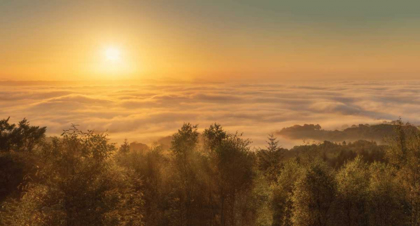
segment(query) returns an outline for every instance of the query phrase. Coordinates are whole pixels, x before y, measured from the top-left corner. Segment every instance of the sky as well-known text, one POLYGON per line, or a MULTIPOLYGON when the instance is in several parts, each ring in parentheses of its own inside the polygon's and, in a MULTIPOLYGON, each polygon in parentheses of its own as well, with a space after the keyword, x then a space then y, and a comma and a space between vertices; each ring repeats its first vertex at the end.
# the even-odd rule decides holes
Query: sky
POLYGON ((420 13, 420 1, 416 0, 317 0, 262 0, 258 1, 244 0, 239 1, 229 0, 195 1, 180 0, 162 1, 136 1, 132 0, 110 1, 94 1, 0 0, 0 81, 67 81, 124 80, 148 81, 153 80, 176 81, 250 81, 321 80, 353 79, 376 80, 418 79, 420 70, 420 13), (110 60, 106 53, 110 48, 118 51, 117 60, 110 60))

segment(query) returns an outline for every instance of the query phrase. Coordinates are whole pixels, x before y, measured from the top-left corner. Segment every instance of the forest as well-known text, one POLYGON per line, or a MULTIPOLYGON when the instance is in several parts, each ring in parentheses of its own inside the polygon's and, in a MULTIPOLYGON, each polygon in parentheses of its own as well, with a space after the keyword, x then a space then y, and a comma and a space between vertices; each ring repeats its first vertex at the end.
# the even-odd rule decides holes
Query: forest
MULTIPOLYGON (((342 130, 323 130, 319 124, 315 125, 313 124, 295 125, 291 127, 287 127, 280 130, 275 133, 281 136, 296 140, 307 140, 324 141, 326 140, 335 142, 350 141, 352 142, 360 140, 364 140, 375 141, 379 143, 386 143, 386 139, 393 136, 395 131, 395 126, 393 122, 382 122, 384 123, 371 125, 365 124, 353 125, 342 130)), ((414 125, 411 129, 417 129, 414 125)), ((406 124, 406 128, 410 127, 406 124)))
POLYGON ((128 141, 118 146, 110 141, 107 134, 80 130, 74 126, 55 137, 46 136, 47 127, 33 126, 25 119, 13 125, 8 118, 0 121, 0 226, 27 226, 56 225, 83 226, 92 225, 201 226, 325 226, 335 225, 414 226, 420 225, 420 132, 417 127, 399 120, 392 123, 394 131, 383 138, 386 142, 379 144, 374 141, 334 142, 328 141, 297 146, 289 149, 283 148, 274 135, 268 135, 266 148, 256 150, 252 148, 252 142, 239 133, 226 131, 220 124, 213 124, 200 133, 197 125, 187 123, 171 136, 166 145, 158 142, 150 146, 128 141))

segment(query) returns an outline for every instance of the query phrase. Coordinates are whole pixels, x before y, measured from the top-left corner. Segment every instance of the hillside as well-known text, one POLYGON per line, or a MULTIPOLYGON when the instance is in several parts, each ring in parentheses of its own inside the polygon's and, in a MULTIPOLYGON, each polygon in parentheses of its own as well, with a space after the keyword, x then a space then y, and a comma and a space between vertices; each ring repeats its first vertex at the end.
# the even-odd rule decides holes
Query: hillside
MULTIPOLYGON (((287 127, 275 133, 287 139, 298 140, 304 140, 327 141, 337 142, 350 141, 364 140, 373 141, 380 143, 385 143, 388 138, 394 137, 397 126, 395 123, 385 123, 381 124, 377 124, 373 125, 365 124, 354 125, 350 127, 343 130, 323 130, 319 124, 313 124, 295 125, 291 127, 287 127)), ((406 130, 417 130, 417 127, 410 125, 405 127, 406 130)))

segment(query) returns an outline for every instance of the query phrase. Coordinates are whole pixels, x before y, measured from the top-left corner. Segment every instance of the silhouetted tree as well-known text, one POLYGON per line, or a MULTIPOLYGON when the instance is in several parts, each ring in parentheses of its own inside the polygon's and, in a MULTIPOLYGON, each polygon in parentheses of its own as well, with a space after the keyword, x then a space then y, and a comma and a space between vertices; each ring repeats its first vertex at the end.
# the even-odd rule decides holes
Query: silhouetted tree
POLYGON ((25 119, 19 122, 18 126, 9 123, 9 118, 4 120, 0 120, 0 152, 8 152, 13 150, 17 152, 22 151, 32 151, 36 146, 40 144, 45 136, 46 127, 30 126, 29 122, 25 119))
POLYGON ((17 126, 9 123, 9 118, 0 121, 0 204, 8 197, 16 197, 20 195, 21 189, 17 188, 24 182, 24 177, 32 172, 36 166, 34 162, 33 150, 41 145, 45 137, 46 127, 30 126, 29 122, 24 118, 17 126))
POLYGON ((124 153, 128 153, 130 150, 130 146, 128 142, 127 143, 127 139, 125 139, 124 143, 120 146, 119 151, 119 152, 124 153))
POLYGON ((282 148, 278 147, 278 143, 277 139, 272 135, 274 134, 270 134, 267 142, 268 146, 264 149, 258 151, 257 155, 258 163, 258 167, 269 181, 271 183, 275 182, 277 178, 280 173, 282 166, 282 161, 284 157, 286 150, 282 148))

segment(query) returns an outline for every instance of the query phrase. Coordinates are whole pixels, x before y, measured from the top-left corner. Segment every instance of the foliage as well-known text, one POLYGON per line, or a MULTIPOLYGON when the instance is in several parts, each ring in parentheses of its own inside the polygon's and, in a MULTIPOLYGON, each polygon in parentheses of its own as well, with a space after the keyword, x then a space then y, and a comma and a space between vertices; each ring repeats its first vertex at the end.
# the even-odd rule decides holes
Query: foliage
POLYGON ((323 162, 314 162, 304 171, 296 182, 292 197, 293 205, 293 215, 292 219, 293 225, 302 226, 321 226, 332 225, 332 208, 336 197, 337 189, 337 184, 335 180, 334 175, 328 167, 323 162))
POLYGON ((343 225, 353 226, 354 225, 368 225, 368 220, 367 207, 369 196, 368 187, 369 189, 369 176, 368 165, 363 161, 361 157, 357 157, 354 161, 347 163, 337 174, 338 194, 336 202, 336 221, 343 225))
POLYGON ((28 151, 28 152, 32 151, 35 147, 41 143, 43 138, 46 131, 46 127, 30 126, 28 121, 25 119, 19 122, 18 126, 9 123, 9 118, 0 121, 0 152, 4 152, 17 151, 15 152, 24 151, 28 151))
POLYGON ((24 182, 24 177, 29 175, 34 172, 33 153, 34 149, 42 145, 45 137, 46 127, 30 126, 29 122, 25 119, 21 120, 17 125, 9 123, 9 118, 0 121, 0 203, 8 197, 16 197, 20 195, 22 186, 24 182))
POLYGON ((19 200, 8 200, 5 205, 9 211, 5 211, 4 218, 4 223, 8 225, 22 225, 21 220, 27 219, 34 225, 141 225, 141 214, 137 211, 142 203, 142 194, 134 191, 127 175, 114 166, 109 157, 115 149, 114 145, 108 143, 106 136, 102 134, 97 134, 92 131, 85 133, 74 128, 63 133, 61 139, 54 138, 51 144, 46 144, 37 153, 37 170, 34 177, 30 179, 23 197, 19 200), (125 208, 117 208, 123 206, 125 208))
POLYGON ((258 165, 259 170, 262 171, 266 178, 271 182, 275 182, 277 178, 280 173, 283 163, 281 162, 283 161, 286 150, 278 146, 278 142, 276 138, 271 133, 268 138, 267 146, 266 149, 261 149, 258 153, 257 155, 258 165))
MULTIPOLYGON (((17 125, 11 124, 7 119, 0 121, 0 225, 10 226, 33 225, 105 225, 191 226, 198 225, 223 226, 301 226, 358 225, 362 226, 385 225, 420 225, 420 134, 417 128, 409 124, 398 121, 391 125, 395 130, 386 145, 364 140, 338 143, 327 141, 318 144, 302 145, 289 149, 281 148, 273 134, 268 137, 267 148, 253 151, 250 147, 251 142, 240 134, 226 132, 221 125, 215 123, 200 133, 197 126, 186 123, 171 137, 162 138, 152 147, 139 143, 126 141, 118 147, 111 143, 106 135, 92 131, 83 132, 74 127, 66 131, 59 137, 45 138, 45 127, 30 126, 28 121, 24 120, 17 125)), ((360 126, 347 130, 367 130, 374 134, 375 128, 360 126)), ((323 132, 320 127, 308 125, 314 130, 323 132)))

